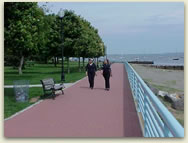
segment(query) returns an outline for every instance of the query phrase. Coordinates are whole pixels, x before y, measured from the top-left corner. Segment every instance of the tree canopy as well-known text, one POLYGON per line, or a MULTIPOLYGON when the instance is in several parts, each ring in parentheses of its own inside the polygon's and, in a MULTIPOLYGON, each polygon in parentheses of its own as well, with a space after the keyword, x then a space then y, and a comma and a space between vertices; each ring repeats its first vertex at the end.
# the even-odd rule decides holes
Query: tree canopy
POLYGON ((92 26, 90 22, 78 15, 76 15, 74 11, 65 10, 65 14, 63 18, 61 24, 61 19, 55 14, 46 14, 46 7, 39 7, 36 2, 4 2, 4 32, 5 63, 18 68, 21 75, 22 71, 22 66, 26 60, 35 60, 40 61, 45 63, 52 58, 61 57, 61 48, 63 45, 63 52, 65 57, 81 57, 86 58, 90 57, 97 58, 105 55, 104 43, 98 33, 98 30, 92 26), (63 26, 63 31, 61 34, 61 26, 63 26), (61 36, 63 36, 63 40, 62 42, 61 36))

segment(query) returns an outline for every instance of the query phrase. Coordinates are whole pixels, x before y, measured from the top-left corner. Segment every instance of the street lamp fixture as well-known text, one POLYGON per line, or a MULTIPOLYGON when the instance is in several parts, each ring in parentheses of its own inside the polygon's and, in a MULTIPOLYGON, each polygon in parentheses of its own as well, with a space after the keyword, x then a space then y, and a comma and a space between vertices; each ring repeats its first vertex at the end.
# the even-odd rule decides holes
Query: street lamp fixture
POLYGON ((59 12, 58 11, 58 15, 61 21, 61 34, 60 32, 62 42, 61 46, 62 52, 62 68, 61 77, 61 81, 65 81, 64 67, 64 53, 63 40, 63 20, 64 14, 65 14, 63 9, 61 8, 59 12))

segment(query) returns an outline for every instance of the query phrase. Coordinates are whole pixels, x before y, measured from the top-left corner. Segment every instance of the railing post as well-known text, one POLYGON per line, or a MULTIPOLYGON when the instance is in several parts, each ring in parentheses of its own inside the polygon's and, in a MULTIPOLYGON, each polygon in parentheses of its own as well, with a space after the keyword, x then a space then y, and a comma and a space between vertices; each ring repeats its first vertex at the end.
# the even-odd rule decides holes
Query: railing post
POLYGON ((164 122, 164 133, 165 137, 170 137, 170 132, 166 124, 164 122))
POLYGON ((129 72, 131 73, 131 88, 133 88, 133 78, 132 74, 133 76, 133 71, 129 72))
POLYGON ((136 99, 135 88, 135 77, 133 71, 132 73, 133 85, 133 94, 135 99, 136 99))
POLYGON ((147 121, 147 117, 146 110, 147 112, 146 102, 147 102, 145 93, 143 93, 144 99, 144 136, 147 137, 148 137, 147 128, 147 122, 146 119, 147 121))
POLYGON ((137 111, 140 112, 140 97, 138 93, 139 93, 138 90, 139 86, 138 85, 138 80, 136 76, 137 75, 134 75, 135 81, 135 94, 137 105, 137 111))

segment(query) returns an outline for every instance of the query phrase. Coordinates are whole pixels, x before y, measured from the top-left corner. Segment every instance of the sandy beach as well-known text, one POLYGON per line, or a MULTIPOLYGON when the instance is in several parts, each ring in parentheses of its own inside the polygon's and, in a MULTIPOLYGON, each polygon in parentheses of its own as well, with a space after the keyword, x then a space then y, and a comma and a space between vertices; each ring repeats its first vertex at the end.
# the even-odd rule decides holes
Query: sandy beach
POLYGON ((135 64, 131 64, 132 66, 135 70, 142 78, 142 79, 155 87, 160 90, 166 90, 167 92, 174 93, 174 92, 179 93, 184 93, 184 70, 177 70, 159 69, 154 67, 144 66, 146 65, 135 64))

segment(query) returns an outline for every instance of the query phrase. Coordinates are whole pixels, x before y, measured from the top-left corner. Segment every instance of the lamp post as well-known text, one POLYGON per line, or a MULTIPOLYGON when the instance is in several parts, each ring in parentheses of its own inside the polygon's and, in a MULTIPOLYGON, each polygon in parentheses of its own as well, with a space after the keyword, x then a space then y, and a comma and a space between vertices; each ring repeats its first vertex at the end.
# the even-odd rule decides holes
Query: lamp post
POLYGON ((62 50, 62 68, 61 77, 61 81, 65 81, 64 67, 64 53, 63 40, 63 25, 62 20, 63 22, 64 12, 63 10, 62 7, 58 13, 59 18, 60 16, 61 24, 61 35, 60 33, 62 42, 61 46, 62 50))

